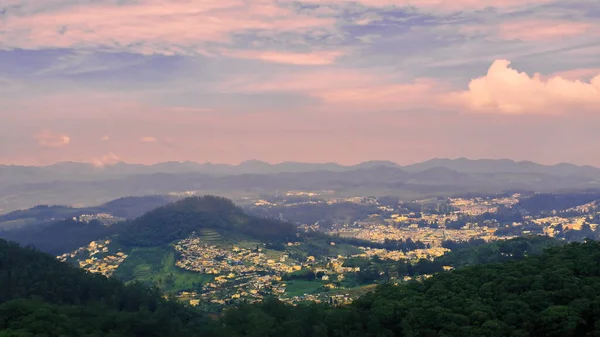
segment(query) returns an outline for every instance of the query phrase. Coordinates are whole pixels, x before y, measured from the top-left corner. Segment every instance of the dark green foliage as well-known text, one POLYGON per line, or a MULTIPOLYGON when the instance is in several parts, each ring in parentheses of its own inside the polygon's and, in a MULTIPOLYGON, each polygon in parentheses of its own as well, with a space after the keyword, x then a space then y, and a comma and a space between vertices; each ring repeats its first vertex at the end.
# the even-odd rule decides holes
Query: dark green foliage
MULTIPOLYGON (((525 240, 514 240, 497 246, 498 250, 522 260, 465 267, 449 273, 441 273, 424 281, 397 285, 383 285, 349 305, 335 307, 323 304, 286 305, 275 299, 268 299, 262 303, 227 310, 218 321, 210 321, 197 311, 163 299, 157 291, 137 284, 126 286, 117 281, 90 274, 57 261, 50 256, 0 240, 0 336, 164 336, 271 337, 420 336, 562 336, 600 336, 600 243, 591 241, 550 248, 540 255, 532 255, 545 244, 539 242, 532 244, 525 240)), ((478 252, 488 257, 480 260, 491 261, 494 254, 487 254, 479 248, 478 252)), ((356 260, 351 263, 361 267, 366 261, 356 260)))
POLYGON ((600 242, 586 242, 551 248, 542 255, 531 256, 521 261, 467 267, 450 273, 442 273, 424 281, 395 286, 391 285, 380 286, 374 293, 367 294, 350 305, 339 307, 314 304, 291 307, 273 300, 254 306, 246 306, 228 311, 223 320, 229 330, 227 336, 374 336, 533 336, 600 336, 600 242))
POLYGON ((349 259, 344 262, 344 267, 359 267, 360 271, 354 277, 350 276, 347 281, 354 280, 356 285, 389 282, 394 278, 401 279, 405 276, 413 276, 438 273, 444 271, 444 266, 448 266, 458 268, 472 265, 514 261, 521 260, 528 256, 541 254, 546 248, 563 244, 565 242, 542 236, 535 237, 524 237, 472 246, 470 243, 458 244, 456 249, 432 261, 424 259, 414 263, 403 261, 357 258, 349 259))
POLYGON ((493 263, 520 260, 528 256, 541 254, 545 249, 550 247, 564 244, 564 242, 545 236, 532 236, 528 237, 521 237, 508 240, 502 240, 489 243, 482 245, 476 245, 471 247, 455 249, 448 253, 436 259, 435 262, 438 267, 437 271, 441 271, 441 266, 448 266, 459 267, 468 265, 493 263))
POLYGON ((209 330, 212 325, 198 312, 167 300, 155 289, 144 287, 138 284, 126 286, 116 280, 92 274, 58 261, 51 256, 29 248, 22 248, 15 244, 0 240, 0 336, 197 336, 209 330))
POLYGON ((184 199, 156 209, 144 215, 121 226, 120 233, 120 242, 128 246, 158 246, 188 237, 193 232, 205 228, 229 231, 264 241, 285 242, 296 238, 296 227, 291 224, 272 219, 264 219, 247 215, 229 200, 224 198, 211 196, 203 196, 184 199))

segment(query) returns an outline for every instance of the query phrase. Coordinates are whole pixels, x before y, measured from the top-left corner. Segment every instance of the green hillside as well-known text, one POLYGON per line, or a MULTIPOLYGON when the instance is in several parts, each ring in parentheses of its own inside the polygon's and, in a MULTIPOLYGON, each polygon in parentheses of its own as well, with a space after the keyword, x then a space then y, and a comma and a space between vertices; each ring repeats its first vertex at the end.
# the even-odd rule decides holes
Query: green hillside
POLYGON ((199 291, 203 284, 213 280, 212 276, 182 269, 176 266, 177 253, 172 247, 166 246, 160 246, 156 247, 137 247, 128 252, 129 256, 119 267, 116 271, 115 275, 118 279, 128 283, 136 281, 144 284, 156 286, 163 292, 174 295, 182 291, 199 291))

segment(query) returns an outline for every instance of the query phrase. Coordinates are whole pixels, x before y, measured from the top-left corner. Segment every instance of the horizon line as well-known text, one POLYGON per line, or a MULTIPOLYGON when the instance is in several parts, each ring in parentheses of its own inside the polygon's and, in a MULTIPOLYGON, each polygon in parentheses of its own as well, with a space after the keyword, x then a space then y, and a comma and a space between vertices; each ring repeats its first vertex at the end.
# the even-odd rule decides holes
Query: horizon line
POLYGON ((522 164, 527 163, 550 167, 562 165, 571 165, 579 167, 587 167, 600 169, 600 167, 588 164, 576 164, 568 162, 557 162, 553 164, 544 164, 530 160, 519 160, 508 158, 471 158, 462 156, 453 158, 447 157, 436 157, 403 165, 392 160, 382 159, 375 159, 362 161, 352 164, 342 164, 334 161, 324 162, 292 161, 269 162, 265 160, 253 159, 244 160, 236 164, 228 163, 219 163, 208 161, 203 162, 191 160, 178 161, 174 160, 162 161, 149 164, 120 161, 110 164, 100 165, 96 165, 92 162, 78 161, 58 161, 51 164, 35 165, 13 164, 6 164, 0 163, 0 167, 27 167, 46 168, 56 166, 63 164, 81 164, 101 169, 109 167, 114 167, 118 165, 135 165, 149 167, 165 164, 185 164, 208 165, 218 165, 223 166, 238 167, 244 164, 253 162, 273 166, 288 164, 328 165, 336 165, 342 167, 351 167, 363 164, 381 162, 395 165, 399 167, 407 167, 425 163, 436 160, 443 160, 456 161, 463 160, 475 162, 478 161, 509 161, 516 164, 522 164))

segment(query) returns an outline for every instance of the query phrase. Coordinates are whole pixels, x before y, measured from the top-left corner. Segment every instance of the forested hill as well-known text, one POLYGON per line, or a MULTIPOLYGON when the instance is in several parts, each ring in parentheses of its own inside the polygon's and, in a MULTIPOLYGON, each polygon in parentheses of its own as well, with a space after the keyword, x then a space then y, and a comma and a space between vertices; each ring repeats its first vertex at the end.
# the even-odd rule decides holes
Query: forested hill
POLYGON ((295 225, 277 220, 256 217, 248 215, 231 201, 225 198, 209 196, 187 198, 158 208, 120 226, 119 233, 119 239, 122 244, 129 246, 156 246, 170 243, 187 237, 193 232, 205 228, 220 230, 234 234, 243 235, 266 242, 285 242, 297 239, 297 229, 295 225))
POLYGON ((80 269, 57 261, 54 257, 29 248, 22 248, 15 244, 0 239, 0 336, 145 336, 209 336, 213 334, 210 329, 213 325, 200 313, 164 299, 158 291, 135 284, 126 286, 116 280, 88 273, 80 269))

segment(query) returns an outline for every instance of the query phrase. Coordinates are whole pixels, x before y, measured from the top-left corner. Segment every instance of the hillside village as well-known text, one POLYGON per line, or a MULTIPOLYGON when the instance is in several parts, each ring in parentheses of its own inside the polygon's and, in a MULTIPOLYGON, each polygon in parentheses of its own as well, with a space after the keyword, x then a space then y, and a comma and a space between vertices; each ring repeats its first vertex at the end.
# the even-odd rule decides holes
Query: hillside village
POLYGON ((128 255, 120 251, 112 252, 109 247, 111 240, 98 240, 90 243, 88 246, 82 247, 71 253, 67 253, 57 257, 61 262, 75 261, 79 267, 93 273, 97 273, 109 277, 113 276, 115 271, 119 266, 128 256, 128 255))

